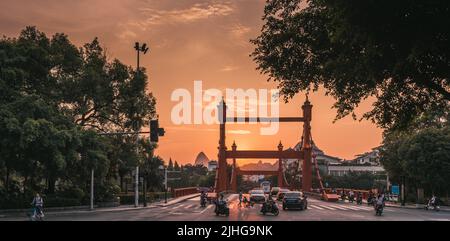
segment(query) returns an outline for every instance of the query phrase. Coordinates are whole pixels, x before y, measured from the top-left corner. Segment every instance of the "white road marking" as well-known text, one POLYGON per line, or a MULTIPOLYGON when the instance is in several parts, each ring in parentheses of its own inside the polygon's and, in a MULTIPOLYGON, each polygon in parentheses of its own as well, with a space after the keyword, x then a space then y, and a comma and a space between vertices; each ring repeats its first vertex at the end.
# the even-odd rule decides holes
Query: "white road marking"
POLYGON ((180 204, 182 205, 175 206, 172 208, 170 209, 173 210, 179 208, 180 208, 186 205, 187 204, 180 204))
POLYGON ((168 208, 167 205, 166 207, 162 207, 161 209, 163 210, 168 208))
POLYGON ((203 214, 204 212, 214 206, 212 205, 210 205, 207 207, 202 211, 199 213, 203 214))
POLYGON ((335 208, 339 210, 349 210, 345 207, 336 205, 328 205, 331 207, 335 208))
POLYGON ((323 210, 325 209, 315 205, 308 205, 308 208, 310 208, 310 207, 314 209, 323 210))
POLYGON ((336 210, 336 209, 328 206, 320 205, 320 207, 330 210, 336 210))
POLYGON ((196 204, 192 204, 190 205, 189 205, 183 208, 187 209, 191 208, 196 204))

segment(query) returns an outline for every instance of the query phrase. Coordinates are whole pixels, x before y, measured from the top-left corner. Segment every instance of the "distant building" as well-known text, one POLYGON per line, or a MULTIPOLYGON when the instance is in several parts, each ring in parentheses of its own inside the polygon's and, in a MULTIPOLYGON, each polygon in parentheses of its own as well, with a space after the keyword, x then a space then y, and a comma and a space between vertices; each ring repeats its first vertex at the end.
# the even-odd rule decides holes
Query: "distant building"
POLYGON ((218 162, 214 160, 212 160, 208 162, 208 167, 207 165, 208 171, 212 172, 210 171, 215 171, 217 168, 218 162))
POLYGON ((202 166, 207 167, 210 160, 209 159, 205 154, 204 152, 200 152, 197 156, 194 162, 194 165, 197 166, 202 166))
MULTIPOLYGON (((317 147, 317 146, 313 140, 312 145, 313 149, 312 147, 313 152, 316 156, 315 160, 316 158, 318 165, 320 171, 321 169, 321 172, 326 173, 327 171, 327 166, 330 165, 338 165, 343 162, 341 158, 325 154, 324 151, 317 147)), ((285 166, 288 166, 294 162, 298 160, 296 159, 285 159, 284 162, 285 162, 285 166)), ((302 142, 298 142, 293 148, 289 148, 297 151, 301 150, 302 142)), ((301 159, 299 164, 301 169, 302 161, 301 159)))
POLYGON ((368 165, 379 166, 380 164, 379 158, 380 160, 379 152, 378 148, 373 148, 371 152, 367 152, 362 154, 356 155, 358 157, 354 159, 353 162, 358 165, 368 165))
POLYGON ((345 165, 339 164, 341 165, 328 165, 327 168, 327 173, 328 175, 337 176, 343 176, 351 172, 356 173, 364 173, 362 172, 370 173, 378 175, 383 175, 385 174, 385 170, 382 166, 362 165, 345 165))

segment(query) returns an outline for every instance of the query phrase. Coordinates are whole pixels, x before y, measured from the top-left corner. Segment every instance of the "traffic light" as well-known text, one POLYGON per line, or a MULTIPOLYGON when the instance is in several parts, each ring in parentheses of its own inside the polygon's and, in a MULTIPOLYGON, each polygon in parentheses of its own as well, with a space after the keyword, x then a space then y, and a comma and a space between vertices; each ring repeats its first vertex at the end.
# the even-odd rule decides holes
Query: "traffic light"
POLYGON ((158 142, 159 140, 159 136, 164 136, 165 132, 164 128, 159 128, 159 121, 157 120, 151 120, 150 123, 150 141, 153 142, 158 142))

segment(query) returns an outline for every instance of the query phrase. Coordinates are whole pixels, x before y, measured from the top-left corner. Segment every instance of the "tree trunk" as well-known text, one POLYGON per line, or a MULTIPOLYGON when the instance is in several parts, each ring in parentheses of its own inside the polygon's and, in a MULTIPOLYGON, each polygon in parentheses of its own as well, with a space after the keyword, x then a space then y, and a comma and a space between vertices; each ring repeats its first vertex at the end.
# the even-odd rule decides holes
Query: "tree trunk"
POLYGON ((48 193, 50 194, 54 194, 55 192, 55 183, 56 181, 52 174, 49 174, 48 179, 48 193))
POLYGON ((6 166, 6 170, 5 183, 5 189, 8 194, 9 188, 9 180, 10 170, 8 166, 6 166))

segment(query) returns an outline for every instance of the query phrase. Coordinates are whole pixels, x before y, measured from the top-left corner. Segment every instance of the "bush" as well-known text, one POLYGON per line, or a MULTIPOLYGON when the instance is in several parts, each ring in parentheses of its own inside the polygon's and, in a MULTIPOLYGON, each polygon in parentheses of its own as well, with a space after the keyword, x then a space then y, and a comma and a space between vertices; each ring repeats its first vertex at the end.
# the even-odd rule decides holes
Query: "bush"
POLYGON ((97 192, 95 193, 96 199, 99 202, 108 202, 115 201, 115 199, 120 192, 121 190, 119 186, 114 184, 108 183, 110 184, 105 184, 97 188, 97 192))

